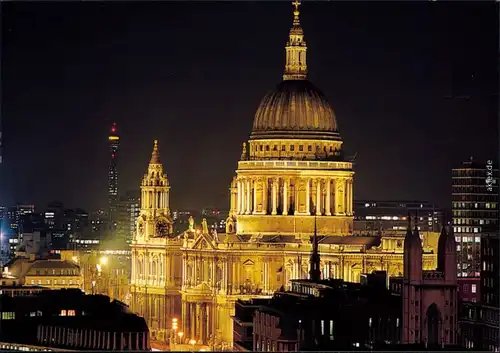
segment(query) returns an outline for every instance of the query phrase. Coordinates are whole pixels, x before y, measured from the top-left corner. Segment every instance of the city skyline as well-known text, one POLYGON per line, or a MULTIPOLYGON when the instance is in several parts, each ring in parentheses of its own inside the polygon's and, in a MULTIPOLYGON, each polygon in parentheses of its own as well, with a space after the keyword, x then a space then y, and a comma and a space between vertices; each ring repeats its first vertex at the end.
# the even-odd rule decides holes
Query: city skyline
MULTIPOLYGON (((285 41, 290 18, 282 15, 290 10, 289 2, 277 3, 245 3, 55 4, 45 5, 1 4, 6 20, 2 22, 4 87, 3 152, 1 202, 8 205, 18 201, 44 205, 53 199, 89 210, 106 206, 108 158, 107 133, 112 122, 117 122, 121 133, 119 171, 121 191, 135 189, 146 169, 152 141, 158 138, 164 165, 172 186, 172 205, 173 209, 200 208, 209 205, 228 208, 231 177, 261 97, 275 86, 283 69, 285 41), (50 21, 58 12, 66 14, 58 21, 50 21), (104 26, 110 21, 117 26, 104 26)), ((354 193, 356 199, 424 199, 448 208, 450 204, 450 169, 473 154, 478 160, 497 159, 496 98, 493 94, 496 82, 494 36, 486 29, 497 24, 497 18, 485 4, 376 4, 323 3, 305 2, 302 21, 308 46, 309 77, 322 89, 336 113, 348 155, 357 155, 354 193), (470 143, 464 144, 461 136, 466 133, 470 143), (467 21, 462 13, 467 6, 467 21)))

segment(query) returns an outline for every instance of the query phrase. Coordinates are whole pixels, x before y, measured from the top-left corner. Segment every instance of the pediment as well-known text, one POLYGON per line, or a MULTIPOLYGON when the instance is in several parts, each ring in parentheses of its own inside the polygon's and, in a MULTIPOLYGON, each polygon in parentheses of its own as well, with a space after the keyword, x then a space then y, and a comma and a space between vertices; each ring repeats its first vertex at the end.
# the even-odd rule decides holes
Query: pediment
POLYGON ((193 249, 215 249, 214 245, 212 243, 213 240, 211 239, 210 235, 202 233, 201 234, 200 233, 191 247, 193 249))
POLYGON ((247 260, 243 262, 243 266, 250 267, 254 266, 255 265, 254 261, 250 260, 252 259, 247 259, 247 260))
POLYGON ((192 288, 191 290, 198 292, 211 292, 211 287, 205 282, 203 282, 198 285, 192 288))

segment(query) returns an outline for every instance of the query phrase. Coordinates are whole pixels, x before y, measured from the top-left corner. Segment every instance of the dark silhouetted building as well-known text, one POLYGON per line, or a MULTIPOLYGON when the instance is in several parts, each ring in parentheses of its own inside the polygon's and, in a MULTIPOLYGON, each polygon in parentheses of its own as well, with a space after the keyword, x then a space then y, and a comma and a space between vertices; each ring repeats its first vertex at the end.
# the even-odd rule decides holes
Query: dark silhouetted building
POLYGON ((336 350, 369 349, 378 343, 390 342, 394 344, 399 342, 401 335, 401 313, 400 298, 391 294, 384 285, 351 283, 333 279, 320 281, 304 280, 292 280, 289 287, 275 293, 273 299, 256 299, 248 301, 238 301, 235 308, 234 325, 235 350, 270 351, 336 350))
POLYGON ((98 295, 85 295, 79 290, 62 290, 55 291, 44 291, 31 296, 16 296, 0 295, 1 328, 0 333, 0 344, 8 343, 60 349, 77 350, 150 350, 149 337, 149 330, 143 318, 129 312, 128 307, 119 301, 110 301, 109 297, 98 295))

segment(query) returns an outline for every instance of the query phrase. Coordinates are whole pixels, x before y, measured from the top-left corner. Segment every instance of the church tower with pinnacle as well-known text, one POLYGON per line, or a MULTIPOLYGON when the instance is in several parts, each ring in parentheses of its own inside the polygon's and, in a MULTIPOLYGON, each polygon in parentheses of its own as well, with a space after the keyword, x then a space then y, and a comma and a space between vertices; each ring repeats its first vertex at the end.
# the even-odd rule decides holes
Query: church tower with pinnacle
POLYGON ((144 175, 141 185, 141 209, 139 218, 137 223, 139 235, 144 236, 146 240, 151 237, 164 237, 170 235, 173 231, 169 201, 169 194, 170 186, 166 175, 163 171, 163 167, 160 161, 159 149, 157 140, 155 140, 152 155, 148 167, 147 174, 144 175))
POLYGON ((131 304, 132 310, 145 318, 150 330, 150 336, 152 340, 167 340, 172 317, 180 317, 180 290, 182 274, 179 270, 182 266, 182 257, 180 252, 181 240, 173 234, 173 223, 171 217, 169 193, 170 185, 160 160, 158 141, 155 139, 151 156, 146 173, 141 181, 141 207, 136 230, 131 247, 132 255, 131 304))
POLYGON ((424 344, 430 348, 447 345, 453 345, 457 343, 457 316, 458 312, 457 293, 456 258, 456 247, 454 235, 443 227, 438 243, 438 266, 436 270, 422 270, 422 244, 417 224, 415 219, 414 231, 411 230, 411 220, 409 224, 404 242, 404 260, 403 293, 402 301, 403 305, 402 318, 403 325, 402 344, 424 344))

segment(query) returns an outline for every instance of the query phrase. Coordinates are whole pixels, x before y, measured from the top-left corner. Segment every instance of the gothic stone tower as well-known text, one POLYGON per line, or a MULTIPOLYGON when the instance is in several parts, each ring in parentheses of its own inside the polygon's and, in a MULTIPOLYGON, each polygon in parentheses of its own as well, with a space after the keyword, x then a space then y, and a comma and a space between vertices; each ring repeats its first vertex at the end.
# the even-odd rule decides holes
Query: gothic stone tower
POLYGON ((422 245, 417 225, 412 233, 410 224, 409 224, 404 243, 404 265, 403 288, 403 324, 402 343, 407 344, 417 344, 421 343, 430 346, 456 344, 457 340, 457 316, 458 308, 457 303, 456 250, 455 240, 451 231, 447 232, 443 227, 438 244, 438 269, 428 271, 422 270, 422 245))
POLYGON ((172 235, 173 230, 169 202, 169 194, 170 186, 159 157, 158 141, 155 141, 152 155, 147 171, 141 183, 141 208, 137 223, 137 230, 132 242, 132 278, 131 282, 132 304, 132 309, 146 319, 153 340, 168 340, 167 333, 173 317, 180 317, 180 292, 182 257, 180 251, 181 242, 179 238, 172 235))

